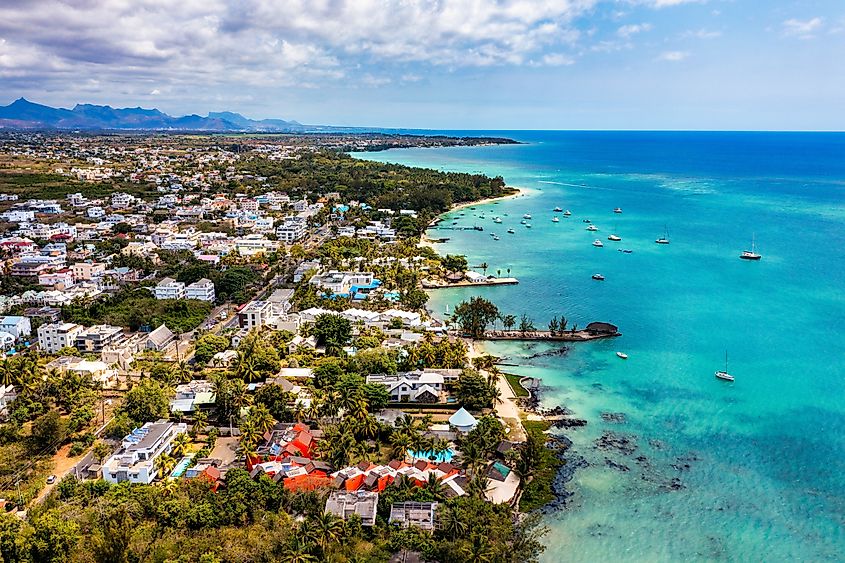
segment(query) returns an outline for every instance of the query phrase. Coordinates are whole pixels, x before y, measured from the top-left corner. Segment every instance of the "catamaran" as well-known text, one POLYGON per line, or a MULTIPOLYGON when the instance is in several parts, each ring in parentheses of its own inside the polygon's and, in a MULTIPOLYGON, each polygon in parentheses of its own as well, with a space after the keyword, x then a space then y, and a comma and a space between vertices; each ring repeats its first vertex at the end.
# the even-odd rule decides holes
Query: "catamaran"
POLYGON ((726 350, 725 357, 725 367, 724 371, 720 370, 715 372, 715 377, 719 379, 732 382, 736 379, 728 372, 728 356, 726 350))
POLYGON ((761 255, 756 252, 755 238, 756 237, 752 236, 752 241, 751 250, 746 250, 741 253, 740 258, 746 260, 761 260, 761 255))

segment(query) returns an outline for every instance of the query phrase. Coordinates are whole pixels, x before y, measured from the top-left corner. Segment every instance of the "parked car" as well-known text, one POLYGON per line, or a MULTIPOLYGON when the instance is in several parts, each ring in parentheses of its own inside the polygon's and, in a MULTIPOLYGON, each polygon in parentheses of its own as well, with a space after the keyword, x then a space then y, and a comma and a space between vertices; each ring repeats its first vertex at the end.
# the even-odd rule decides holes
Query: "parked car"
POLYGON ((47 484, 51 484, 55 483, 56 479, 56 475, 50 475, 47 479, 47 484))

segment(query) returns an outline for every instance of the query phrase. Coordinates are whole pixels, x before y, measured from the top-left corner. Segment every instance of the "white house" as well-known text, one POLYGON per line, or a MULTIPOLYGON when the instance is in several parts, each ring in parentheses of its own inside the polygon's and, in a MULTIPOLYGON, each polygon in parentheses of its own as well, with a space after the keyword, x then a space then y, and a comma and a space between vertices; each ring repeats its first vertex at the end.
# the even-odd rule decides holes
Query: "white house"
POLYGON ((156 299, 181 299, 185 298, 186 289, 184 283, 176 281, 172 278, 166 277, 159 282, 154 288, 154 292, 156 299))
POLYGON ((215 286, 209 279, 203 278, 196 282, 189 284, 185 289, 185 298, 211 302, 215 301, 215 286))
POLYGON ((31 335, 31 325, 29 317, 17 316, 2 316, 0 319, 0 331, 9 333, 17 339, 18 339, 31 335))
POLYGON ((401 374, 393 375, 382 374, 368 375, 366 379, 367 383, 378 383, 387 387, 392 402, 409 402, 432 403, 440 402, 442 397, 444 378, 441 374, 430 372, 410 372, 401 374))
POLYGON ((276 233, 278 240, 290 244, 304 237, 306 233, 306 222, 298 217, 287 217, 282 224, 276 228, 276 233))
POLYGON ((187 426, 184 422, 179 424, 162 421, 154 423, 147 422, 143 427, 135 429, 123 439, 121 450, 106 461, 102 466, 103 479, 110 483, 116 484, 127 481, 137 484, 150 484, 158 475, 158 469, 155 464, 156 459, 163 454, 171 452, 173 441, 177 435, 187 431, 187 426))
POLYGON ((239 313, 239 318, 240 326, 248 330, 261 327, 270 324, 276 316, 274 313, 273 306, 269 301, 250 301, 239 313))
POLYGON ((41 325, 37 330, 39 348, 47 354, 57 354, 62 348, 74 346, 78 335, 85 329, 82 326, 74 323, 53 323, 41 325))

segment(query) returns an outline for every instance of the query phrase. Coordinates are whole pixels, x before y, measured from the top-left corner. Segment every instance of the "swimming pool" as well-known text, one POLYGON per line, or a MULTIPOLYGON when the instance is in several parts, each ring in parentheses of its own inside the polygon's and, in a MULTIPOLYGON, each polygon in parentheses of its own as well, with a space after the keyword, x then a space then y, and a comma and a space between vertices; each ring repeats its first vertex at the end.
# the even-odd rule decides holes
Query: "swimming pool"
POLYGON ((169 477, 176 478, 182 477, 182 476, 189 466, 194 455, 189 455, 191 456, 186 456, 181 459, 174 468, 169 477))
POLYGON ((435 456, 433 451, 418 451, 408 450, 408 456, 412 457, 415 460, 419 460, 430 461, 436 463, 450 462, 453 459, 454 452, 450 449, 435 456))

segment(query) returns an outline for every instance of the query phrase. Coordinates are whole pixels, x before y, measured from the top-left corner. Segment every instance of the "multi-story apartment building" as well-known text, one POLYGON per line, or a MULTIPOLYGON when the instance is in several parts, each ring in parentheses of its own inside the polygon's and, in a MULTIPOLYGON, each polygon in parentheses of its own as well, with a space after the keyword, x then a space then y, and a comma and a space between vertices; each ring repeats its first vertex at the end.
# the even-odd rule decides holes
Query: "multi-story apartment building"
POLYGON ((158 469, 155 462, 158 457, 171 451, 173 442, 177 435, 187 432, 187 425, 183 423, 176 424, 162 420, 154 423, 149 422, 134 430, 123 439, 121 450, 106 461, 102 467, 103 479, 114 484, 127 481, 137 484, 150 484, 158 475, 158 469))
POLYGON ((116 344, 124 338, 123 329, 119 327, 108 325, 94 325, 77 334, 74 346, 83 354, 92 353, 100 353, 104 347, 116 344))
POLYGON ((186 288, 184 282, 180 282, 168 277, 161 280, 158 285, 155 286, 154 291, 155 297, 160 300, 165 299, 184 299, 186 296, 186 288))
POLYGON ((57 354, 62 348, 74 346, 78 335, 85 330, 83 326, 73 323, 52 323, 42 325, 37 329, 38 339, 38 343, 41 350, 49 354, 57 354))
POLYGON ((185 289, 185 298, 190 299, 194 299, 211 302, 215 301, 215 285, 208 279, 204 278, 188 285, 185 289))

